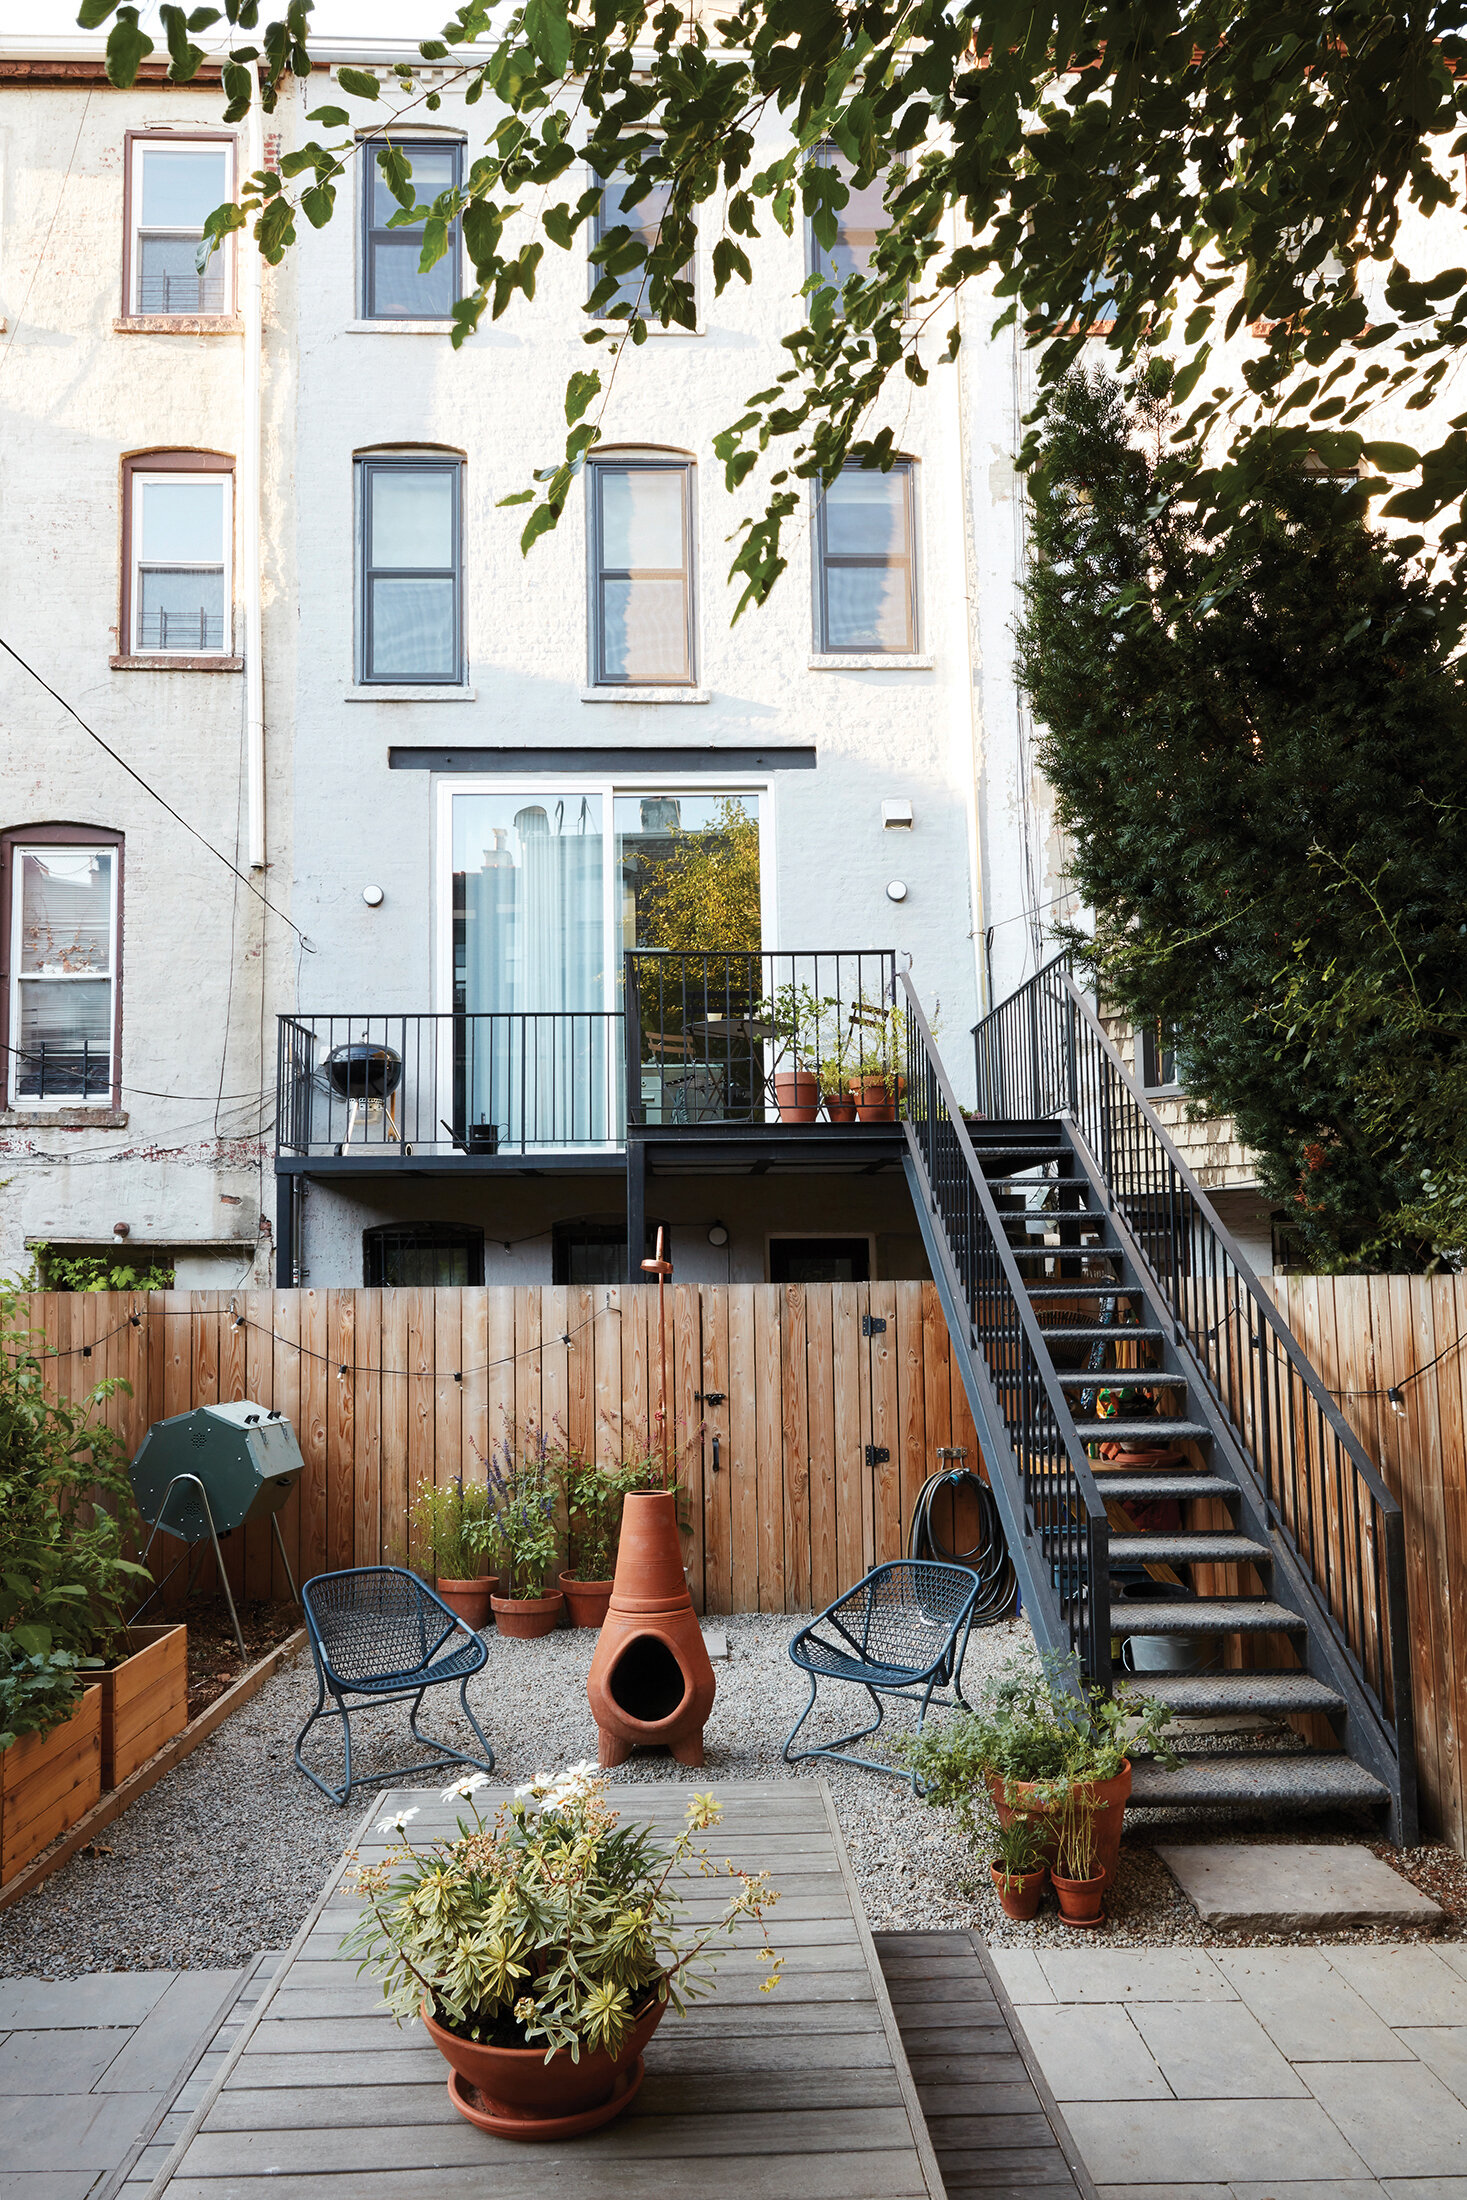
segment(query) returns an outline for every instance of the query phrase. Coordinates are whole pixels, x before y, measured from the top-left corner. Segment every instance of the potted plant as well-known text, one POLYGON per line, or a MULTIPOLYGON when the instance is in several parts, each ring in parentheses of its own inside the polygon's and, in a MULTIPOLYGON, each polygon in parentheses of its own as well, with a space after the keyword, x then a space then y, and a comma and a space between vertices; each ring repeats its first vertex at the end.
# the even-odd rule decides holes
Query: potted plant
POLYGON ((1048 1873, 1044 1853, 1046 1844, 1043 1829, 1034 1819, 1011 1815, 1006 1825, 995 1816, 989 1829, 990 1875, 1004 1915, 1017 1921, 1029 1921, 1036 1915, 1048 1873))
MULTIPOLYGON (((384 1994, 399 2023, 417 2016, 451 2068, 450 2097, 459 2113, 480 2128, 516 2140, 563 2140, 604 2124, 627 2108, 642 2081, 642 2049, 670 2006, 678 2011, 713 1989, 712 1965, 747 1919, 760 1926, 776 1895, 766 1877, 715 1866, 696 1838, 717 1824, 721 1812, 710 1795, 690 1799, 684 1831, 665 1843, 648 1826, 622 1825, 594 1765, 582 1764, 526 1784, 486 1823, 474 1799, 487 1776, 471 1773, 442 1794, 469 1800, 474 1821, 460 1817, 456 1835, 416 1850, 405 1831, 411 1808, 377 1828, 398 1839, 384 1861, 359 1868, 356 1883, 368 1906, 348 1941, 383 1982, 384 1994), (714 1873, 732 1882, 718 1915, 690 1926, 684 1919, 678 1883, 697 1881, 702 1909, 714 1873)), ((779 1964, 766 1943, 760 1958, 770 1966, 762 1991, 778 1984, 779 1964)))
POLYGON ((559 1472, 566 1506, 568 1567, 558 1577, 572 1627, 600 1627, 611 1595, 624 1497, 636 1485, 634 1475, 623 1465, 609 1466, 566 1448, 559 1458, 559 1472))
POLYGON ((563 1606, 561 1591, 550 1587, 558 1569, 558 1482, 554 1454, 538 1432, 523 1441, 510 1432, 491 1455, 488 1467, 488 1511, 475 1535, 494 1568, 505 1576, 507 1595, 490 1595, 497 1631, 512 1638, 531 1639, 553 1630, 563 1606))
POLYGON ((774 1069, 773 1086, 781 1123, 808 1125, 818 1120, 820 1087, 818 1072, 808 1064, 819 1057, 820 1004, 808 987, 790 985, 777 989, 763 1010, 776 1048, 776 1063, 788 1057, 789 1067, 774 1069))
POLYGON ((817 1073, 820 1095, 828 1120, 834 1124, 848 1124, 856 1121, 856 1101, 849 1088, 855 1043, 852 1024, 840 999, 828 996, 818 1002, 817 1038, 818 1050, 817 1073))
POLYGON ((1078 1929, 1096 1929, 1103 1921, 1103 1896, 1109 1873, 1098 1858, 1097 1823, 1101 1808, 1087 1783, 1080 1780, 1059 1783, 1051 1804, 1055 1836, 1055 1854, 1050 1873, 1064 1923, 1078 1929))
POLYGON ((489 1625, 492 1584, 484 1564, 485 1529, 491 1504, 485 1484, 465 1481, 461 1476, 440 1486, 427 1477, 418 1482, 409 1510, 414 1549, 431 1558, 437 1593, 464 1622, 478 1633, 489 1625))
POLYGON ((898 1104, 905 1091, 906 1081, 902 1068, 906 1051, 906 1012, 899 1003, 858 1001, 850 1013, 855 1037, 855 1066, 848 1078, 848 1088, 854 1100, 857 1117, 862 1123, 891 1122, 897 1119, 898 1104))

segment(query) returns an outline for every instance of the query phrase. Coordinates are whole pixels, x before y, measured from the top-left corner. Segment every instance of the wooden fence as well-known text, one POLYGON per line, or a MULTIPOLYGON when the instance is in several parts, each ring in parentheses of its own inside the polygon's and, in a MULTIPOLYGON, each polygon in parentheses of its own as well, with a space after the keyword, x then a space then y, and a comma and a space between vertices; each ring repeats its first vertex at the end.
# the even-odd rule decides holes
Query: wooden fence
POLYGON ((1279 1308, 1404 1510, 1414 1712, 1423 1824, 1467 1852, 1467 1460, 1464 1456, 1467 1277, 1281 1277, 1273 1285, 1279 1308), (1386 1393, 1400 1388, 1400 1413, 1386 1393))
MULTIPOLYGON (((408 1493, 424 1478, 483 1477, 486 1451, 508 1428, 561 1427, 572 1444, 610 1460, 651 1447, 657 1396, 657 1319, 655 1287, 518 1288, 32 1295, 22 1304, 48 1350, 47 1381, 73 1399, 114 1376, 130 1385, 103 1409, 133 1452, 152 1421, 210 1402, 248 1397, 285 1412, 299 1433, 306 1470, 280 1521, 297 1580, 325 1570, 409 1558, 408 1493)), ((668 1378, 674 1433, 693 1496, 695 1599, 709 1612, 792 1612, 821 1607, 878 1561, 902 1555, 913 1501, 925 1476, 958 1449, 977 1468, 977 1441, 934 1286, 911 1284, 672 1286, 667 1295, 668 1378)), ((287 1593, 268 1523, 231 1537, 224 1550, 233 1588, 253 1598, 287 1593)))

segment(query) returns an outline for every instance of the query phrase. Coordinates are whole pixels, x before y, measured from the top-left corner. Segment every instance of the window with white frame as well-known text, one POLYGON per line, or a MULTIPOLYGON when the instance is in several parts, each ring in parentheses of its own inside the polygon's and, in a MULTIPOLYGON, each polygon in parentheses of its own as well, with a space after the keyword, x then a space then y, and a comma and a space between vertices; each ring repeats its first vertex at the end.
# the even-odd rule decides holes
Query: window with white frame
MULTIPOLYGON (((609 247, 607 258, 589 261, 590 294, 598 301, 592 309, 598 317, 624 319, 647 314, 647 258, 655 247, 670 195, 669 186, 656 186, 633 198, 639 184, 624 170, 618 169, 601 184, 600 201, 592 220, 592 248, 609 247), (613 291, 597 296, 607 279, 615 285, 613 291), (637 259, 638 248, 645 256, 637 259)), ((680 272, 683 281, 693 282, 693 265, 690 261, 680 272)))
POLYGON ((463 461, 456 456, 423 452, 362 457, 357 460, 359 568, 358 613, 358 679, 364 684, 461 685, 464 679, 461 497, 463 461))
MULTIPOLYGON (((461 293, 461 230, 457 216, 449 225, 446 251, 425 273, 420 266, 424 240, 424 222, 401 222, 404 210, 389 188, 380 166, 377 146, 369 142, 362 146, 362 235, 359 285, 361 318, 371 320, 449 320, 461 293)), ((460 188, 464 146, 450 139, 393 141, 408 163, 417 206, 428 208, 443 194, 460 188)))
POLYGON ((695 683, 693 552, 693 466, 690 460, 649 454, 597 459, 588 466, 590 570, 590 676, 593 685, 675 686, 695 683))
POLYGON ((226 658, 232 651, 232 471, 209 469, 208 454, 157 452, 128 463, 125 473, 125 520, 128 542, 127 601, 131 651, 136 655, 226 658))
POLYGON ((886 470, 848 465, 825 489, 817 489, 816 647, 820 654, 911 654, 918 650, 920 633, 914 463, 902 458, 886 470))
POLYGON ((166 317, 227 316, 233 309, 233 246, 227 238, 211 254, 201 272, 197 263, 207 215, 234 197, 234 148, 233 139, 137 135, 128 138, 128 215, 126 311, 130 315, 166 317))
POLYGON ((9 965, 7 1096, 11 1105, 108 1105, 113 1097, 117 1019, 120 841, 101 843, 37 840, 18 834, 7 837, 9 965))

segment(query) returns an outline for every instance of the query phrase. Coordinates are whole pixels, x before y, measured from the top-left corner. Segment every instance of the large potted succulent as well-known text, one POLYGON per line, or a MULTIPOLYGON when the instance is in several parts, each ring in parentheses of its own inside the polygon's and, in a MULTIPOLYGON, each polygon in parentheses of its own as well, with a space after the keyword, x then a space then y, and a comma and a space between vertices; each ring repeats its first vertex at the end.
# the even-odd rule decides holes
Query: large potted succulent
MULTIPOLYGON (((486 1822, 476 1798, 487 1776, 471 1773, 442 1793, 468 1802, 473 1820, 460 1816, 455 1835, 416 1849, 407 1831, 411 1807, 378 1825, 395 1843, 383 1861, 358 1868, 357 1884, 368 1905, 347 1943, 383 1981, 385 1998, 400 2023, 418 2017, 450 2067, 449 2093, 457 2112, 478 2127, 513 2140, 564 2140, 606 2123, 629 2105, 641 2084, 643 2048, 669 2007, 679 2012, 714 1989, 713 1966, 748 1920, 764 1930, 764 1914, 777 1898, 766 1877, 717 1867, 697 1841, 721 1816, 711 1795, 693 1796, 682 1832, 665 1842, 649 1827, 621 1823, 594 1764, 528 1782, 486 1822), (718 1915, 690 1924, 683 1916, 681 1885, 697 1883, 701 1907, 715 1875, 729 1883, 718 1915)), ((779 1963, 765 1942, 765 1992, 778 1984, 779 1963)))
POLYGON ((551 1633, 560 1615, 564 1599, 554 1583, 559 1558, 559 1483, 556 1455, 539 1431, 522 1440, 512 1431, 492 1450, 488 1464, 488 1508, 482 1529, 482 1546, 493 1568, 505 1577, 507 1593, 490 1597, 496 1625, 501 1634, 525 1640, 551 1633))
POLYGON ((409 1510, 413 1547, 425 1563, 431 1561, 437 1593, 464 1622, 478 1632, 489 1625, 492 1584, 484 1554, 490 1503, 486 1485, 459 1477, 437 1486, 430 1477, 418 1482, 409 1510))
POLYGON ((1052 1870, 1064 1827, 1067 1798, 1075 1791, 1076 1808, 1090 1811, 1094 1854, 1104 1884, 1114 1876, 1132 1775, 1131 1753, 1154 1753, 1164 1764, 1176 1761, 1163 1739, 1171 1714, 1166 1704, 1119 1685, 1112 1695, 1084 1687, 1073 1659, 1017 1657, 1007 1661, 972 1706, 909 1742, 906 1753, 927 1801, 952 1809, 969 1840, 978 1840, 986 1801, 1004 1825, 1019 1817, 1033 1821, 1043 1834, 1042 1857, 1052 1870))

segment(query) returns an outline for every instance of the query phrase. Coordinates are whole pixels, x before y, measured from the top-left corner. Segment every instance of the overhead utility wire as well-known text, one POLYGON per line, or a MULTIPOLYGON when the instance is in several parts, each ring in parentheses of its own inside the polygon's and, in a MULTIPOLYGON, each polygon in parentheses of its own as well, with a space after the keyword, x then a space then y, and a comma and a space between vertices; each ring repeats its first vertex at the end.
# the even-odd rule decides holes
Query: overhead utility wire
POLYGON ((97 745, 203 847, 255 896, 269 913, 276 917, 296 936, 305 952, 315 952, 313 945, 288 916, 271 902, 259 887, 193 825, 153 786, 81 717, 80 713, 61 694, 0 635, 0 647, 56 701, 97 745))

